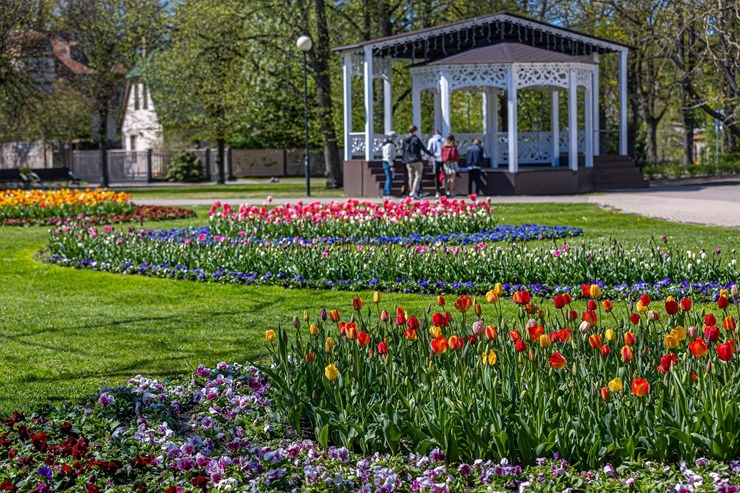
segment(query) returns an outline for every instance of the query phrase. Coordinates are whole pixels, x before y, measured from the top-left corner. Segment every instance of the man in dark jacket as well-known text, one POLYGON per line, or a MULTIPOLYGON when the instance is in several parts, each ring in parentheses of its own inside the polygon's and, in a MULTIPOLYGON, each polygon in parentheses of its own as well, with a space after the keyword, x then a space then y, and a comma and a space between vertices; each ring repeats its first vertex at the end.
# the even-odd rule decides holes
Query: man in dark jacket
POLYGON ((433 158, 433 153, 427 150, 420 138, 416 135, 417 127, 413 125, 408 128, 409 135, 404 139, 403 146, 403 153, 402 158, 407 167, 410 196, 415 199, 419 199, 419 190, 422 179, 424 167, 422 159, 422 152, 433 158))
POLYGON ((473 184, 475 182, 476 189, 476 193, 480 194, 483 187, 483 183, 481 177, 481 170, 484 157, 484 150, 479 139, 475 138, 467 149, 465 155, 466 164, 469 172, 468 195, 472 194, 473 184))

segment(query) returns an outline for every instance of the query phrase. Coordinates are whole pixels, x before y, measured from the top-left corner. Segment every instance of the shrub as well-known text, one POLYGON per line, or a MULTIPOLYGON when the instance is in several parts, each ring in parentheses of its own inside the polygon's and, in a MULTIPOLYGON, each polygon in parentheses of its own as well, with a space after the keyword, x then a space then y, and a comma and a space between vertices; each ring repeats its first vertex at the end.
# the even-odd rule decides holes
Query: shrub
POLYGON ((204 167, 203 163, 193 152, 185 151, 180 151, 174 155, 169 164, 166 177, 169 182, 199 182, 204 181, 204 167))

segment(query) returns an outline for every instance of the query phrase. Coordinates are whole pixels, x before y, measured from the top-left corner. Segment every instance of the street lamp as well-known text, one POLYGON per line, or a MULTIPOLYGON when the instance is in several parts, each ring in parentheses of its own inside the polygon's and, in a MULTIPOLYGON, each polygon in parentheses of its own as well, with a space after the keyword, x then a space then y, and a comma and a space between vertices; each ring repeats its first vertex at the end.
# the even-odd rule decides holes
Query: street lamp
POLYGON ((303 68, 304 88, 304 105, 305 103, 304 114, 305 140, 305 160, 306 192, 307 196, 310 196, 310 169, 309 146, 308 102, 307 81, 307 55, 313 46, 312 40, 307 36, 300 36, 297 41, 296 44, 299 50, 303 52, 304 58, 303 68))

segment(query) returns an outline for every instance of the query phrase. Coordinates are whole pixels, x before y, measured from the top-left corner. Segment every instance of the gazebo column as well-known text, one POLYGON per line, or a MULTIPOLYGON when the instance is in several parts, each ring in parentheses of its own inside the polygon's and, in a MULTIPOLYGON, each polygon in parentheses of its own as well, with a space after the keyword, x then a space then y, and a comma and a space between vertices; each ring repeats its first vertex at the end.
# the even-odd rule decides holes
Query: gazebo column
POLYGON ((594 116, 593 109, 592 88, 587 88, 584 99, 585 103, 584 117, 585 123, 585 143, 584 147, 585 161, 585 168, 593 168, 594 144, 594 139, 593 124, 594 116))
POLYGON ((497 154, 498 113, 498 89, 489 87, 484 89, 483 95, 484 135, 484 144, 485 148, 488 152, 490 160, 490 165, 493 169, 498 167, 497 154))
POLYGON ((364 92, 365 114, 365 161, 371 161, 374 159, 374 122, 373 99, 373 53, 371 47, 366 47, 364 51, 364 92))
POLYGON ((599 53, 592 53, 592 60, 595 64, 592 75, 591 82, 592 107, 593 141, 593 155, 598 156, 600 152, 600 97, 599 78, 600 74, 599 67, 599 53))
POLYGON ((568 110, 569 150, 568 154, 569 160, 569 170, 578 171, 578 130, 577 107, 577 88, 575 75, 571 69, 568 79, 568 110))
POLYGON ((347 161, 352 159, 352 142, 351 138, 352 128, 352 84, 351 61, 351 53, 346 53, 343 57, 343 89, 344 111, 344 159, 347 161))
POLYGON ((441 116, 441 127, 442 135, 445 137, 451 133, 451 94, 449 80, 446 73, 443 72, 440 77, 440 94, 441 116))
POLYGON ((392 73, 390 60, 388 60, 388 70, 383 79, 384 97, 384 134, 387 136, 393 129, 392 91, 392 73))
POLYGON ((515 71, 513 64, 507 75, 507 118, 508 140, 508 165, 509 173, 518 173, 518 152, 517 109, 517 93, 515 71))
POLYGON ((553 88, 551 92, 551 162, 552 166, 558 166, 560 157, 560 138, 559 115, 559 92, 558 88, 553 88))
POLYGON ((434 90, 433 93, 434 118, 432 133, 436 130, 440 130, 441 126, 442 117, 441 112, 441 95, 439 90, 434 90))
POLYGON ((628 154, 627 129, 627 60, 628 51, 625 49, 619 53, 619 139, 619 154, 625 156, 628 154))
POLYGON ((412 124, 421 129, 421 96, 420 91, 413 87, 412 88, 412 124))

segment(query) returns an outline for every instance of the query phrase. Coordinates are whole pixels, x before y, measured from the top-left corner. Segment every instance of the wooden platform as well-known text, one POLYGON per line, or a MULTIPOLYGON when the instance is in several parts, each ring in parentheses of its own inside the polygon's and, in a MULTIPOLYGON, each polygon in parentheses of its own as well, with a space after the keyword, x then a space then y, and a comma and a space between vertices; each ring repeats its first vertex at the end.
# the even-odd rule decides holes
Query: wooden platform
MULTIPOLYGON (((648 186, 638 168, 628 156, 601 156, 594 159, 594 168, 585 168, 583 162, 576 173, 563 166, 538 166, 520 165, 519 173, 511 174, 507 168, 486 168, 481 171, 485 186, 482 191, 482 195, 568 195, 610 189, 635 188, 644 188, 648 186)), ((350 160, 344 162, 344 190, 346 195, 360 197, 382 197, 385 177, 381 161, 350 160)), ((406 178, 406 169, 402 163, 397 163, 395 176, 392 187, 392 195, 401 196, 406 178)), ((422 186, 424 192, 434 194, 435 190, 431 166, 425 165, 422 186)), ((464 195, 468 193, 469 174, 465 171, 461 171, 456 182, 456 195, 464 195)), ((560 162, 567 162, 567 158, 560 162)))

